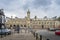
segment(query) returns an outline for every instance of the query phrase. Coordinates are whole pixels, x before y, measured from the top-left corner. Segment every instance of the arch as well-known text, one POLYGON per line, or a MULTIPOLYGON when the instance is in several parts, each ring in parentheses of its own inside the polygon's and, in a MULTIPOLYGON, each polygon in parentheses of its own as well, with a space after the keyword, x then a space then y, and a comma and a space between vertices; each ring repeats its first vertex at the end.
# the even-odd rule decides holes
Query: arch
POLYGON ((16 27, 16 25, 13 25, 13 29, 17 28, 16 27))
POLYGON ((23 27, 23 25, 20 26, 23 27))
POLYGON ((23 26, 26 27, 26 25, 23 26))
POLYGON ((11 29, 12 25, 11 25, 7 28, 11 29))
POLYGON ((9 26, 12 27, 12 25, 9 26))

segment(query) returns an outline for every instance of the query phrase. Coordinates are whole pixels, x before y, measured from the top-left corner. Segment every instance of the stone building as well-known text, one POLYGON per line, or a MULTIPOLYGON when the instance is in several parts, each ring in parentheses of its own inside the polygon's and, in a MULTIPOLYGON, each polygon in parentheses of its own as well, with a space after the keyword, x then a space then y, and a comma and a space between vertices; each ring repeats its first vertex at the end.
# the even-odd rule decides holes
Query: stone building
POLYGON ((54 27, 58 27, 59 23, 58 21, 51 18, 46 18, 48 17, 42 18, 37 18, 37 16, 33 17, 35 18, 30 18, 30 11, 28 9, 27 14, 28 15, 24 18, 17 18, 19 17, 12 18, 12 15, 10 19, 9 17, 5 24, 7 27, 11 27, 19 25, 21 27, 26 27, 29 28, 27 27, 36 28, 45 28, 54 27))

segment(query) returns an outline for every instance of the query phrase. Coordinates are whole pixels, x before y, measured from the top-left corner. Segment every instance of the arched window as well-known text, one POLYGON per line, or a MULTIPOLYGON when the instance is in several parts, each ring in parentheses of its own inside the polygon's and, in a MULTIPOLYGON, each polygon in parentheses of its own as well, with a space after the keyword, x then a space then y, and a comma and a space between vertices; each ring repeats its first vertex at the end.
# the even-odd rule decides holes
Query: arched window
POLYGON ((16 27, 16 25, 13 25, 13 29, 17 28, 16 27))
POLYGON ((13 26, 15 26, 14 24, 13 26))
POLYGON ((23 26, 26 27, 26 25, 23 26))
POLYGON ((10 25, 9 29, 11 29, 12 25, 10 25))
POLYGON ((23 27, 23 25, 20 26, 23 27))
POLYGON ((12 27, 12 25, 9 26, 12 27))

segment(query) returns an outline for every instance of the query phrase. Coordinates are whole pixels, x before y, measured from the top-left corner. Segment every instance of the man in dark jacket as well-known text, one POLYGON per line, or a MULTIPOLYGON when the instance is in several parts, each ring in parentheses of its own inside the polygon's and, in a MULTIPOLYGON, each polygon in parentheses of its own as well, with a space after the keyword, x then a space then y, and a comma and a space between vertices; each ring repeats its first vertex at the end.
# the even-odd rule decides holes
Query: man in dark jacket
POLYGON ((19 33, 20 29, 19 25, 17 25, 17 33, 19 33))

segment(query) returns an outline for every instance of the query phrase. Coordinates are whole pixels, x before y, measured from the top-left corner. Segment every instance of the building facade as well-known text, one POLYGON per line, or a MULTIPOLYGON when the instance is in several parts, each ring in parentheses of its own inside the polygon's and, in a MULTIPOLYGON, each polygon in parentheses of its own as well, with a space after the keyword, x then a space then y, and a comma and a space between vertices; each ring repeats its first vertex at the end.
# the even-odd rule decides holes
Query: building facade
POLYGON ((30 28, 28 27, 35 28, 45 28, 54 27, 58 27, 59 23, 58 21, 51 18, 37 18, 37 16, 33 17, 35 18, 30 18, 30 11, 28 9, 27 14, 28 15, 24 18, 20 18, 16 17, 14 18, 10 17, 12 18, 8 18, 8 19, 5 23, 6 27, 13 27, 19 25, 21 27, 25 27, 30 28))

